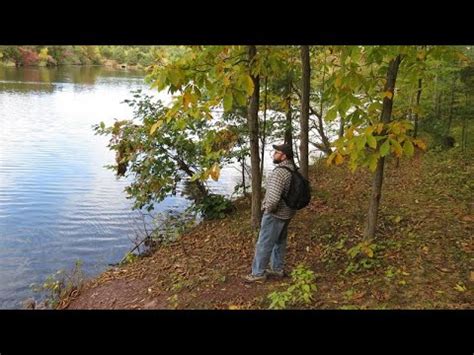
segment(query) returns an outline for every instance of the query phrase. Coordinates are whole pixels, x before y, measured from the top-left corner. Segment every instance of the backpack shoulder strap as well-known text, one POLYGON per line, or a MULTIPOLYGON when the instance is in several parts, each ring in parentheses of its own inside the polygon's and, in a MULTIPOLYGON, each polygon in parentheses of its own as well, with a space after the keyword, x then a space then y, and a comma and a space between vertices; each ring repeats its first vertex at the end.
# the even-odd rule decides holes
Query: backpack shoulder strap
POLYGON ((286 170, 291 172, 292 173, 296 171, 294 171, 290 168, 286 166, 278 166, 275 168, 282 168, 286 170))

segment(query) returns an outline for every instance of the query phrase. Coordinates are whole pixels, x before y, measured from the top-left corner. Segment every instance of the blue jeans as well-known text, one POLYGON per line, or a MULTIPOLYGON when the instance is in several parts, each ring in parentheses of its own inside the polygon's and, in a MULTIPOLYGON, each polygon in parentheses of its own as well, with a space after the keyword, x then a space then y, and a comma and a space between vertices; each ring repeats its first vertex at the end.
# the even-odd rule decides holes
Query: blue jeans
POLYGON ((286 250, 288 223, 289 225, 290 220, 284 220, 277 218, 270 214, 266 213, 263 216, 259 236, 256 245, 255 254, 252 265, 252 274, 256 276, 260 276, 264 274, 265 270, 270 262, 272 270, 277 271, 282 271, 284 266, 284 259, 286 250))

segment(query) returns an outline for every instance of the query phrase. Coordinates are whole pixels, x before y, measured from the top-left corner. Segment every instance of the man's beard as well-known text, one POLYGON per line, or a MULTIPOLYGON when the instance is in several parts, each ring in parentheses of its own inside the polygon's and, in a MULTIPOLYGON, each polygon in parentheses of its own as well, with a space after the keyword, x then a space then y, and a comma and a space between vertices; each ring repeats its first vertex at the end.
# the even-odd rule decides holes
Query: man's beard
POLYGON ((273 159, 273 163, 276 164, 280 164, 282 161, 283 160, 277 159, 273 159))

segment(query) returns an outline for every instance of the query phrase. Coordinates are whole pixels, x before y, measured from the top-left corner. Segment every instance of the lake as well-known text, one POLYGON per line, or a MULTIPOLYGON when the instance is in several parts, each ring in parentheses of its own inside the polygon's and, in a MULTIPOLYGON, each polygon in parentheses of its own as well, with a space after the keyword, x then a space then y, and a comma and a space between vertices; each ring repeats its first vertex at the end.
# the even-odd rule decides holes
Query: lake
MULTIPOLYGON (((30 284, 40 283, 60 269, 70 270, 79 259, 86 276, 94 276, 103 271, 111 264, 119 262, 126 252, 134 246, 133 241, 142 224, 141 213, 131 210, 132 202, 123 190, 127 183, 124 179, 117 180, 113 172, 103 167, 114 162, 114 153, 107 149, 108 138, 94 135, 92 125, 103 121, 107 124, 113 123, 114 119, 132 119, 132 109, 121 101, 131 98, 130 91, 140 88, 149 93, 142 73, 113 70, 102 67, 89 67, 72 66, 56 68, 24 68, 0 67, 0 309, 22 308, 22 301, 29 297, 39 298, 31 289, 30 284)), ((223 168, 220 180, 209 184, 213 192, 230 195, 240 180, 240 172, 234 167, 223 168)), ((156 206, 157 211, 183 211, 191 202, 177 192, 177 196, 169 197, 156 206)), ((265 160, 266 169, 271 168, 271 161, 265 160)))

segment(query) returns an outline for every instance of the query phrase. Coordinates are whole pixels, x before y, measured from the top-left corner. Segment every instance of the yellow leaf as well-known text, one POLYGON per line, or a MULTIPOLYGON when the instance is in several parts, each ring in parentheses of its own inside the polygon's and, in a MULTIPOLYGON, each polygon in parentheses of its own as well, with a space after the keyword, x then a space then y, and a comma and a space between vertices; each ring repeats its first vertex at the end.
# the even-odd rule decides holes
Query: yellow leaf
POLYGON ((336 166, 337 165, 339 165, 343 163, 344 159, 342 155, 338 153, 337 152, 335 159, 336 166))
POLYGON ((456 290, 460 292, 464 292, 468 289, 465 286, 459 283, 453 288, 456 290))
POLYGON ((150 135, 152 135, 163 123, 163 121, 162 120, 158 120, 157 122, 153 124, 150 130, 150 135))
POLYGON ((374 255, 373 250, 369 248, 367 248, 366 253, 369 258, 372 258, 374 255))
POLYGON ((225 76, 223 82, 224 82, 224 86, 226 86, 226 87, 230 85, 230 81, 229 77, 225 76))
POLYGON ((249 75, 245 75, 244 78, 244 84, 247 96, 251 96, 253 94, 254 90, 254 84, 252 79, 249 75))
POLYGON ((401 157, 403 150, 401 146, 398 141, 394 140, 391 140, 391 146, 396 156, 399 158, 401 157))
POLYGON ((365 131, 365 133, 368 137, 368 135, 372 135, 373 131, 374 133, 374 129, 375 127, 373 126, 368 126, 365 131))
POLYGON ((354 127, 351 126, 346 132, 346 136, 349 140, 350 139, 353 137, 354 127))
POLYGON ((379 123, 378 125, 377 123, 376 130, 377 134, 380 134, 382 131, 384 127, 384 124, 383 123, 379 123))
POLYGON ((341 82, 342 80, 340 76, 338 76, 335 81, 335 85, 336 87, 340 87, 341 86, 341 82))
POLYGON ((237 305, 229 305, 228 309, 231 310, 237 310, 241 308, 237 305))
POLYGON ((220 168, 218 164, 216 162, 211 169, 210 171, 210 175, 213 180, 216 181, 219 179, 220 173, 220 168))
POLYGON ((193 99, 192 97, 193 95, 191 93, 187 92, 183 95, 183 103, 184 109, 187 109, 189 105, 189 104, 192 100, 193 99))
POLYGON ((391 129, 390 129, 395 135, 399 135, 401 132, 401 128, 399 124, 397 123, 399 122, 396 122, 391 125, 391 129))
POLYGON ((391 100, 393 96, 393 93, 389 91, 386 91, 383 96, 384 97, 386 97, 391 100))
POLYGON ((332 162, 336 155, 336 152, 333 152, 328 158, 326 162, 328 166, 331 165, 332 162))
POLYGON ((414 138, 413 143, 421 149, 424 150, 426 150, 426 144, 423 140, 419 139, 415 139, 414 138))

